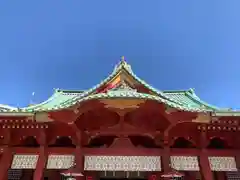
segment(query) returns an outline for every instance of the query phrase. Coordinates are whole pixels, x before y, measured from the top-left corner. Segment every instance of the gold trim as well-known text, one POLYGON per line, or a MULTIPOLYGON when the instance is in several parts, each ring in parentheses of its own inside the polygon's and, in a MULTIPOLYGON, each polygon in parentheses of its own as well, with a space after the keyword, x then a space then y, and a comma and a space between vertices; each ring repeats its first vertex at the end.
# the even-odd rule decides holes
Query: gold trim
POLYGON ((125 109, 134 109, 138 108, 141 104, 145 103, 145 100, 141 99, 136 99, 138 100, 134 99, 104 99, 99 101, 105 105, 106 109, 107 108, 122 109, 120 110, 125 109))
POLYGON ((193 119, 192 122, 205 123, 210 123, 211 122, 211 118, 210 114, 204 113, 199 113, 196 119, 193 119))

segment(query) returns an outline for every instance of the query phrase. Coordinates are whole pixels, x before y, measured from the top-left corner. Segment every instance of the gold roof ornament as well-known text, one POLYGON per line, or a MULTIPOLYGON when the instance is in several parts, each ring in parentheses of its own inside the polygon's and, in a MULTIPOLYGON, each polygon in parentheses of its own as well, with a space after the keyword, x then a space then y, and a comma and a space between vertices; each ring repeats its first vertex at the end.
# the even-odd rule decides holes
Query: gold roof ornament
POLYGON ((115 65, 114 71, 115 71, 119 68, 124 67, 130 67, 129 63, 128 65, 125 59, 125 56, 121 56, 120 59, 119 63, 115 65))
POLYGON ((121 58, 120 62, 117 66, 117 68, 120 64, 121 65, 130 71, 132 71, 131 66, 131 65, 126 62, 125 56, 121 56, 121 58))
POLYGON ((124 62, 125 62, 125 57, 123 56, 121 56, 121 61, 124 62))

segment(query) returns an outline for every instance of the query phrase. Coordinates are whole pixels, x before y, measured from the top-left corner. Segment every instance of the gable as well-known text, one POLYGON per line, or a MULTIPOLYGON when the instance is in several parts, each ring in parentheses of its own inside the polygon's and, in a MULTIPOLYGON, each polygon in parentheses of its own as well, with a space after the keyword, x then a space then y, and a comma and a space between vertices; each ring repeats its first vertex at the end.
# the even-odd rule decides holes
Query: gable
POLYGON ((29 107, 22 108, 18 110, 18 108, 12 108, 0 107, 0 111, 20 111, 25 112, 47 111, 56 110, 62 108, 66 108, 71 106, 78 102, 85 101, 91 99, 96 99, 100 97, 122 97, 122 93, 124 96, 146 98, 158 100, 163 103, 169 104, 174 107, 182 108, 187 110, 200 111, 206 111, 219 110, 219 109, 204 102, 199 99, 192 90, 182 91, 173 91, 169 92, 165 91, 160 91, 156 89, 137 76, 132 70, 130 66, 123 58, 115 67, 112 73, 106 78, 98 84, 90 89, 85 91, 80 91, 56 90, 51 98, 41 103, 33 105, 29 107))
POLYGON ((116 75, 111 78, 107 83, 97 89, 96 93, 102 93, 107 92, 107 91, 117 87, 121 85, 122 84, 126 84, 130 87, 136 90, 137 92, 142 93, 150 94, 154 95, 154 93, 149 89, 142 84, 133 76, 133 72, 126 68, 122 67, 116 75))

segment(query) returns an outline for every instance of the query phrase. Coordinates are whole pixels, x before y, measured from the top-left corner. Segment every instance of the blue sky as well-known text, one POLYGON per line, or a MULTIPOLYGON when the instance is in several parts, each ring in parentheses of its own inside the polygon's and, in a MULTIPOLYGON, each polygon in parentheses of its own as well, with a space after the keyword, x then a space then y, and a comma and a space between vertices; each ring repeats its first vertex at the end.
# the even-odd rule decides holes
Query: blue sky
POLYGON ((153 0, 149 1, 143 0, 87 0, 65 0, 17 1, 1 0, 0 5, 0 50, 1 76, 0 103, 16 106, 26 106, 30 101, 32 92, 35 92, 34 102, 40 102, 48 98, 53 92, 53 88, 76 89, 88 89, 98 83, 110 73, 115 65, 119 60, 120 56, 124 55, 137 75, 155 87, 161 90, 195 88, 196 93, 204 100, 212 104, 222 107, 240 108, 240 49, 240 0, 234 0, 229 1, 223 0, 203 0, 199 1, 187 0, 153 0))

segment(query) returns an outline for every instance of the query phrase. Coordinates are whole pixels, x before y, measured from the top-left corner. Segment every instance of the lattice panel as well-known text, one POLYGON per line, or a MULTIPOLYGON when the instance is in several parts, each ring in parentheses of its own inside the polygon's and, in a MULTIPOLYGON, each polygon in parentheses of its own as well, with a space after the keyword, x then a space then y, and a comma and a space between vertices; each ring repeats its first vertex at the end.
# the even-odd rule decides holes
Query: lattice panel
POLYGON ((22 174, 23 174, 22 171, 24 170, 20 169, 9 169, 8 172, 8 180, 21 180, 22 174))
POLYGON ((219 157, 216 156, 212 157, 208 157, 210 165, 210 167, 212 171, 237 171, 237 169, 235 159, 234 157, 219 157))
POLYGON ((171 159, 171 165, 174 169, 184 171, 199 171, 200 168, 199 167, 198 157, 196 156, 171 156, 170 161, 171 159))
POLYGON ((47 169, 67 169, 73 166, 74 164, 75 157, 72 155, 50 155, 48 156, 47 169))
POLYGON ((160 156, 85 156, 84 168, 85 170, 102 171, 161 171, 161 161, 160 156))
POLYGON ((22 155, 16 154, 15 156, 14 154, 13 160, 11 165, 11 169, 35 169, 37 164, 38 158, 40 156, 36 155, 22 155))
POLYGON ((233 172, 228 172, 226 173, 227 179, 228 180, 239 180, 240 178, 240 172, 235 172, 231 171, 233 172))

